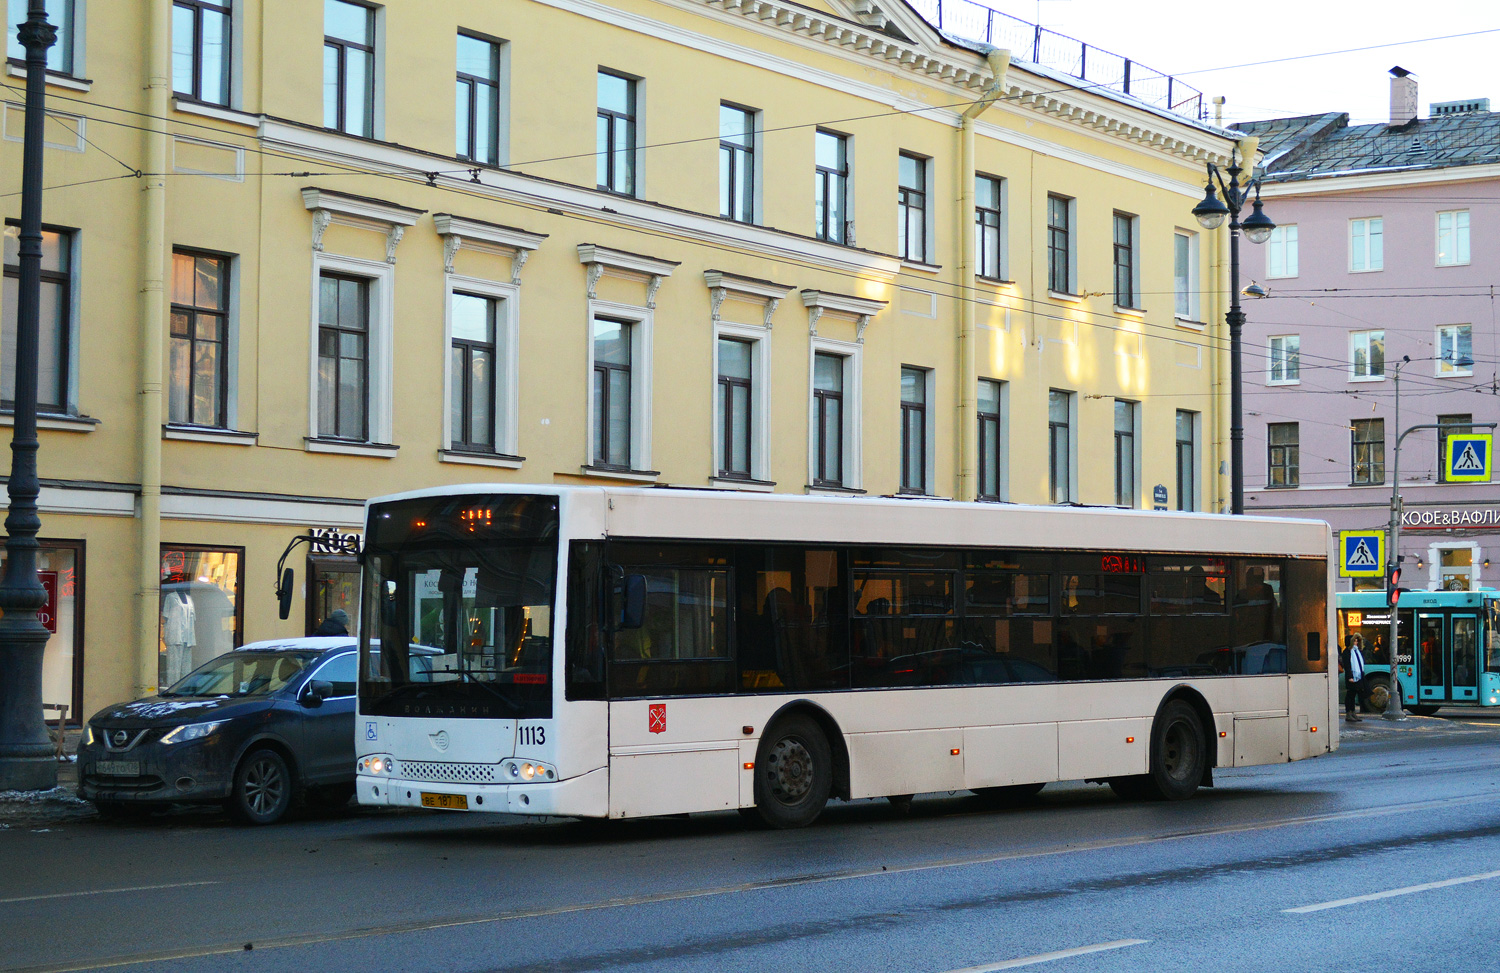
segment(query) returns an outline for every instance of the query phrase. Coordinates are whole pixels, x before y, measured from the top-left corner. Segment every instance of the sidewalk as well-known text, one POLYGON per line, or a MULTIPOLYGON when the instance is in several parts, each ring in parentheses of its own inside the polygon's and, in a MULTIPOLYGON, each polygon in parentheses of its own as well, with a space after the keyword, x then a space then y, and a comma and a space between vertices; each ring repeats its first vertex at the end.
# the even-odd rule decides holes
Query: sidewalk
POLYGON ((76 753, 81 730, 70 727, 65 738, 65 758, 58 761, 58 786, 51 790, 39 792, 23 791, 0 791, 0 831, 15 829, 41 830, 52 824, 97 816, 93 804, 76 798, 77 774, 76 753))

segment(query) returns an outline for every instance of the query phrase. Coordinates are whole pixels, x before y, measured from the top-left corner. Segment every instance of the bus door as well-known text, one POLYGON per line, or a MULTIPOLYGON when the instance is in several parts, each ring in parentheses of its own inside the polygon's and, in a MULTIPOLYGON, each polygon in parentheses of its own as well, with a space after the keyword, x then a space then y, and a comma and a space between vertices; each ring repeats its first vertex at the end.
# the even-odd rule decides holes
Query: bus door
POLYGON ((1464 614, 1454 614, 1450 619, 1451 699, 1455 702, 1475 702, 1478 697, 1478 664, 1479 620, 1476 615, 1464 614))
POLYGON ((1416 667, 1419 703, 1440 702, 1446 699, 1447 656, 1445 634, 1445 618, 1443 614, 1418 612, 1416 616, 1416 667))

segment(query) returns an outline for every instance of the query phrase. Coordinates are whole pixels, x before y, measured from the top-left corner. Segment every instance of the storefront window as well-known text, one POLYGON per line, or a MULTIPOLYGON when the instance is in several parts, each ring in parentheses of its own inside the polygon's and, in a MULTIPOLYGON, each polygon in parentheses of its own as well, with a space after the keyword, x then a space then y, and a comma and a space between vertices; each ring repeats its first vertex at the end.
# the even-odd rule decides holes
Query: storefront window
POLYGON ((243 548, 167 547, 163 546, 161 565, 161 616, 158 683, 163 689, 211 659, 238 646, 242 638, 243 548))
POLYGON ((1450 591, 1462 591, 1473 590, 1471 581, 1473 562, 1473 549, 1465 548, 1440 549, 1441 590, 1450 591))
MULTIPOLYGON (((82 703, 82 668, 83 542, 41 540, 37 556, 37 571, 47 595, 46 605, 39 611, 39 618, 50 633, 43 655, 42 700, 43 704, 68 706, 68 722, 79 722, 82 703)), ((5 563, 5 551, 0 546, 0 571, 5 563)), ((58 714, 50 711, 44 715, 51 721, 58 714)))
POLYGON ((308 635, 316 634, 320 626, 335 610, 342 609, 348 617, 347 634, 357 636, 359 583, 360 578, 358 561, 352 558, 308 558, 308 576, 310 580, 307 596, 306 631, 308 635))

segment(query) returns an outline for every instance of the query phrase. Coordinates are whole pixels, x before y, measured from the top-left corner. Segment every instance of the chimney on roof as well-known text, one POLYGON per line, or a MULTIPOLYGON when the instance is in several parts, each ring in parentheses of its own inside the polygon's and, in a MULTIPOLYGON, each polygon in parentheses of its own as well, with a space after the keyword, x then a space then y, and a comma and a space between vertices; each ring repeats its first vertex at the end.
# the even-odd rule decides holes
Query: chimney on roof
POLYGON ((1418 110, 1418 87, 1416 77, 1409 71, 1399 66, 1395 66, 1388 70, 1391 76, 1390 87, 1390 127, 1397 127, 1407 124, 1416 118, 1418 110))

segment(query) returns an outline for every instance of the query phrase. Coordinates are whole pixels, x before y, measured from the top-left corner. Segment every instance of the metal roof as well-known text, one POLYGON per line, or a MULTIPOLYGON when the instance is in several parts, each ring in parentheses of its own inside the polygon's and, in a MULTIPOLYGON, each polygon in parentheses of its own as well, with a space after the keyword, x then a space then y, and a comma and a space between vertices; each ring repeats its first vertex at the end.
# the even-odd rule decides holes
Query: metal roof
POLYGON ((1500 113, 1474 112, 1419 119, 1397 126, 1380 123, 1350 126, 1348 113, 1333 113, 1256 121, 1235 126, 1244 134, 1260 136, 1263 155, 1266 182, 1288 182, 1338 175, 1356 175, 1379 171, 1416 170, 1500 163, 1500 113))

